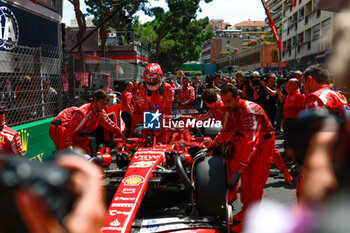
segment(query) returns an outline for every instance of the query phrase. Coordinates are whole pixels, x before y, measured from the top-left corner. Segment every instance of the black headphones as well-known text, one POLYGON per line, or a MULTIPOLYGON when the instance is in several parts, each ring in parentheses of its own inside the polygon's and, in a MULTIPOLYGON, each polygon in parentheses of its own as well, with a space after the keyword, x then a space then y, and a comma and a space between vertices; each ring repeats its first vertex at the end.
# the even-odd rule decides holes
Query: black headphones
MULTIPOLYGON (((161 95, 163 95, 164 91, 164 80, 163 80, 158 90, 158 93, 161 95)), ((147 91, 146 92, 148 96, 151 96, 152 95, 152 91, 151 91, 147 89, 147 85, 145 84, 147 91)))

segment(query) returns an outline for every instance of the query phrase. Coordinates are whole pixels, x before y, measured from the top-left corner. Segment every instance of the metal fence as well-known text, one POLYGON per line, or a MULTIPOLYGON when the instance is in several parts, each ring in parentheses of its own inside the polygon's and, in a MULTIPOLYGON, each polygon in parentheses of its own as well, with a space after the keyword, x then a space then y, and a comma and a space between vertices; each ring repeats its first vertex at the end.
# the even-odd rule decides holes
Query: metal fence
POLYGON ((0 51, 0 104, 6 108, 7 125, 12 126, 31 122, 51 117, 57 114, 62 105, 62 91, 63 85, 61 75, 61 53, 57 47, 47 46, 43 46, 39 48, 34 48, 18 46, 10 51, 0 51))
POLYGON ((118 98, 120 93, 124 91, 126 82, 136 79, 140 81, 145 68, 141 65, 137 65, 123 61, 106 58, 90 57, 89 56, 85 57, 84 63, 81 62, 76 54, 69 54, 67 64, 68 64, 67 71, 63 73, 64 89, 68 94, 70 102, 69 104, 74 104, 79 105, 88 101, 91 97, 93 92, 98 89, 104 89, 111 88, 118 98))
POLYGON ((88 101, 94 90, 101 88, 107 89, 107 87, 118 93, 123 91, 125 81, 129 80, 140 79, 144 71, 144 67, 126 62, 103 58, 96 60, 85 57, 84 63, 85 69, 81 64, 79 67, 79 60, 72 54, 68 56, 63 56, 61 51, 57 47, 47 46, 36 48, 17 46, 13 51, 0 51, 0 105, 5 106, 6 110, 7 126, 14 126, 36 121, 56 116, 62 109, 74 105, 79 105, 88 101), (62 68, 63 57, 65 61, 62 68))

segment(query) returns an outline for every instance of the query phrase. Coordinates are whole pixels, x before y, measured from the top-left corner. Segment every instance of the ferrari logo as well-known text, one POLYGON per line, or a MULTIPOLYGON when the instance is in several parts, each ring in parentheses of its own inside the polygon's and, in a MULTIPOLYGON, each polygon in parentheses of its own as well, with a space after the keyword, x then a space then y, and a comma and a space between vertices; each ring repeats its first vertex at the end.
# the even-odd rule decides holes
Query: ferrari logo
POLYGON ((3 143, 4 141, 4 137, 0 137, 0 143, 3 143))

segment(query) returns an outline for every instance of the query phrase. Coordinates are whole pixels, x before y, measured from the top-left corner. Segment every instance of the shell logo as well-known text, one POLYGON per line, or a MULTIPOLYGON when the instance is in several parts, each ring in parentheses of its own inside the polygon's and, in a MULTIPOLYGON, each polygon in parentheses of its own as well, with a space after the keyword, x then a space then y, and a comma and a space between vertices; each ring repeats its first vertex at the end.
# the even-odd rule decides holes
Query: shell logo
POLYGON ((142 183, 143 183, 144 179, 143 177, 136 175, 132 175, 134 176, 129 176, 123 179, 123 181, 124 185, 129 186, 137 186, 142 183))

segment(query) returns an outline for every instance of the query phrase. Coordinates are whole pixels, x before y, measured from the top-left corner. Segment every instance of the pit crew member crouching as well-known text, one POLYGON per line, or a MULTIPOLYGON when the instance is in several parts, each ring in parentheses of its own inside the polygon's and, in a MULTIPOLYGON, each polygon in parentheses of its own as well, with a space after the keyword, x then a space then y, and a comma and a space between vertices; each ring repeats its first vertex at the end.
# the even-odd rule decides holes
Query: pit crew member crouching
POLYGON ((105 110, 109 100, 107 93, 104 90, 100 89, 94 92, 92 103, 85 104, 79 107, 73 107, 63 110, 52 122, 52 124, 49 130, 50 137, 54 143, 58 151, 66 148, 73 149, 74 146, 84 149, 87 154, 91 155, 89 137, 88 135, 99 125, 112 132, 125 141, 126 139, 119 127, 109 118, 105 110))

